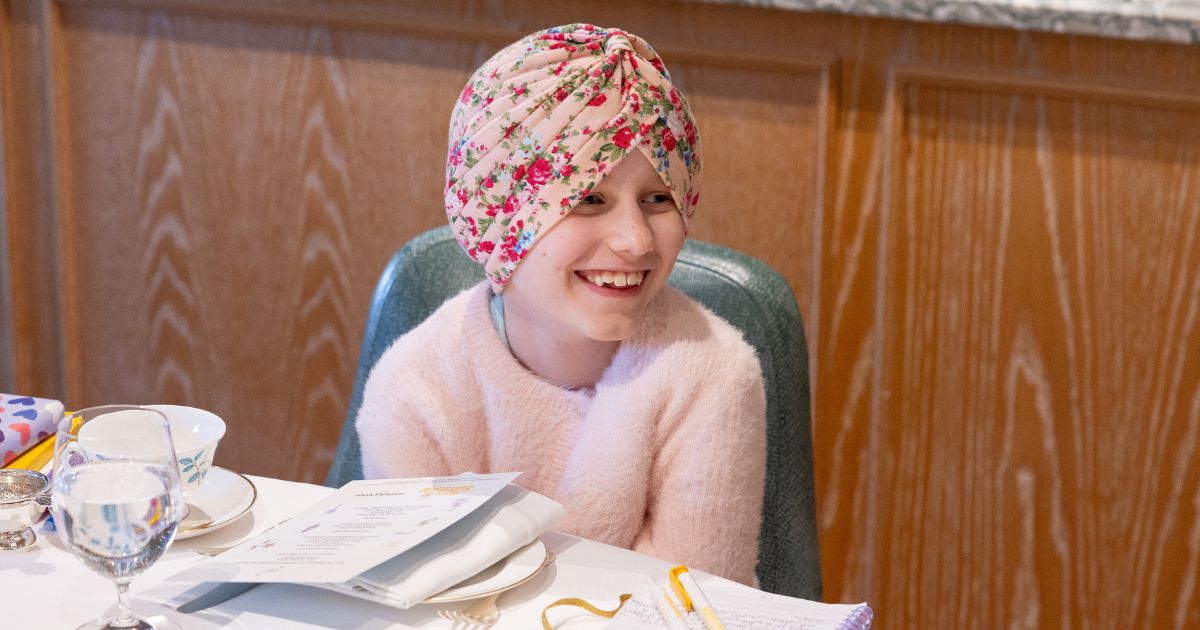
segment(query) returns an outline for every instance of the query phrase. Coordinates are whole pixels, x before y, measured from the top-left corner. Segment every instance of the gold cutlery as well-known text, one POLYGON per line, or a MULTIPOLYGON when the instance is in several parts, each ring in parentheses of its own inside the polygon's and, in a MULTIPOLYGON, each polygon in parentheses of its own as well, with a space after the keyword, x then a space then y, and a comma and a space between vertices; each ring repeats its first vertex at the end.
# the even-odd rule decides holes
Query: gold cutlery
POLYGON ((443 610, 438 613, 440 617, 452 621, 467 624, 467 630, 475 628, 489 628, 498 622, 500 614, 497 604, 497 599, 501 593, 496 593, 474 601, 471 605, 461 611, 443 610))

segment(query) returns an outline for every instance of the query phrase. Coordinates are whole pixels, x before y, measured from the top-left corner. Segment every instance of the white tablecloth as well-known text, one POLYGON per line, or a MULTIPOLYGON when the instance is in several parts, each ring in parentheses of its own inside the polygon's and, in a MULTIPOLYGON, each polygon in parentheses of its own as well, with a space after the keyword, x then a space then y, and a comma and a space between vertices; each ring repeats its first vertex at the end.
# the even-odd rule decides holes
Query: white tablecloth
MULTIPOLYGON (((219 606, 191 614, 177 613, 174 608, 210 587, 165 580, 204 557, 189 549, 200 547, 222 547, 238 542, 309 507, 332 490, 324 487, 252 476, 259 497, 250 513, 236 522, 206 535, 174 543, 169 551, 132 585, 134 611, 140 615, 168 615, 186 629, 239 628, 250 630, 268 629, 351 628, 369 630, 388 628, 450 628, 452 624, 436 616, 439 609, 462 608, 467 605, 422 605, 403 611, 312 587, 274 584, 262 585, 219 606)), ((115 610, 116 593, 111 583, 85 567, 64 549, 57 536, 39 533, 39 543, 31 550, 0 555, 0 626, 7 628, 72 628, 115 610)), ((580 597, 608 610, 616 606, 620 593, 639 593, 645 577, 664 580, 671 564, 631 551, 551 531, 542 538, 558 560, 531 581, 500 596, 501 618, 497 628, 540 629, 540 614, 545 606, 562 597, 580 597)), ((601 628, 607 622, 574 607, 555 607, 549 615, 556 628, 601 628)), ((731 584, 721 578, 700 574, 702 585, 710 581, 731 584)))

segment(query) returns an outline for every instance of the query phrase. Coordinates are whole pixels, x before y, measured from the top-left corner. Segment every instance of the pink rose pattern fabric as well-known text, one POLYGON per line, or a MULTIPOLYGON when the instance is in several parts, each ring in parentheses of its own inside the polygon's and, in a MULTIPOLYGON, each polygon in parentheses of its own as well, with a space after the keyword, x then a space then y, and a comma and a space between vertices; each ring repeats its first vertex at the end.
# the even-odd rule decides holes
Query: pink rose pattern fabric
POLYGON ((457 240, 472 259, 482 263, 495 291, 501 293, 521 259, 531 250, 537 238, 565 216, 628 151, 636 147, 646 156, 667 185, 682 216, 685 232, 699 198, 700 169, 698 132, 687 103, 672 83, 663 62, 645 40, 626 32, 582 23, 541 30, 509 45, 483 64, 468 81, 451 116, 444 206, 457 240))

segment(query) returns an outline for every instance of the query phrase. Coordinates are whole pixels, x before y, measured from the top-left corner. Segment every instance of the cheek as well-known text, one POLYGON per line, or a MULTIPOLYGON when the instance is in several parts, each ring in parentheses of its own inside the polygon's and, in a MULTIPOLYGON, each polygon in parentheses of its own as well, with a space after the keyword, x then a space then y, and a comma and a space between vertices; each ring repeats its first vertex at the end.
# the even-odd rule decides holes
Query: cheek
POLYGON ((556 243, 547 243, 548 247, 533 250, 530 254, 520 265, 529 267, 529 271, 526 275, 527 282, 536 285, 530 288, 544 296, 554 296, 563 290, 570 282, 570 252, 556 243))
POLYGON ((674 261, 684 244, 686 239, 682 219, 676 212, 662 217, 652 226, 657 251, 665 261, 674 261))

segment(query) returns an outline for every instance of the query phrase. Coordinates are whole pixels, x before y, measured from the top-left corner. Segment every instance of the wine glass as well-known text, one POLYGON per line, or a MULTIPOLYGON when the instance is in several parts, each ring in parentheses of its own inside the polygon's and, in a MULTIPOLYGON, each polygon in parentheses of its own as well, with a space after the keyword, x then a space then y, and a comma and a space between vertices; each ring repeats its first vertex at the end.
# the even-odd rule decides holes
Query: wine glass
POLYGON ((162 617, 139 619, 132 614, 128 589, 132 579, 147 569, 162 555, 173 539, 184 509, 179 474, 167 418, 156 410, 136 406, 110 405, 67 413, 57 426, 52 487, 52 510, 60 537, 68 549, 89 568, 116 583, 118 604, 115 617, 99 619, 82 626, 78 629, 177 630, 180 626, 162 617))

